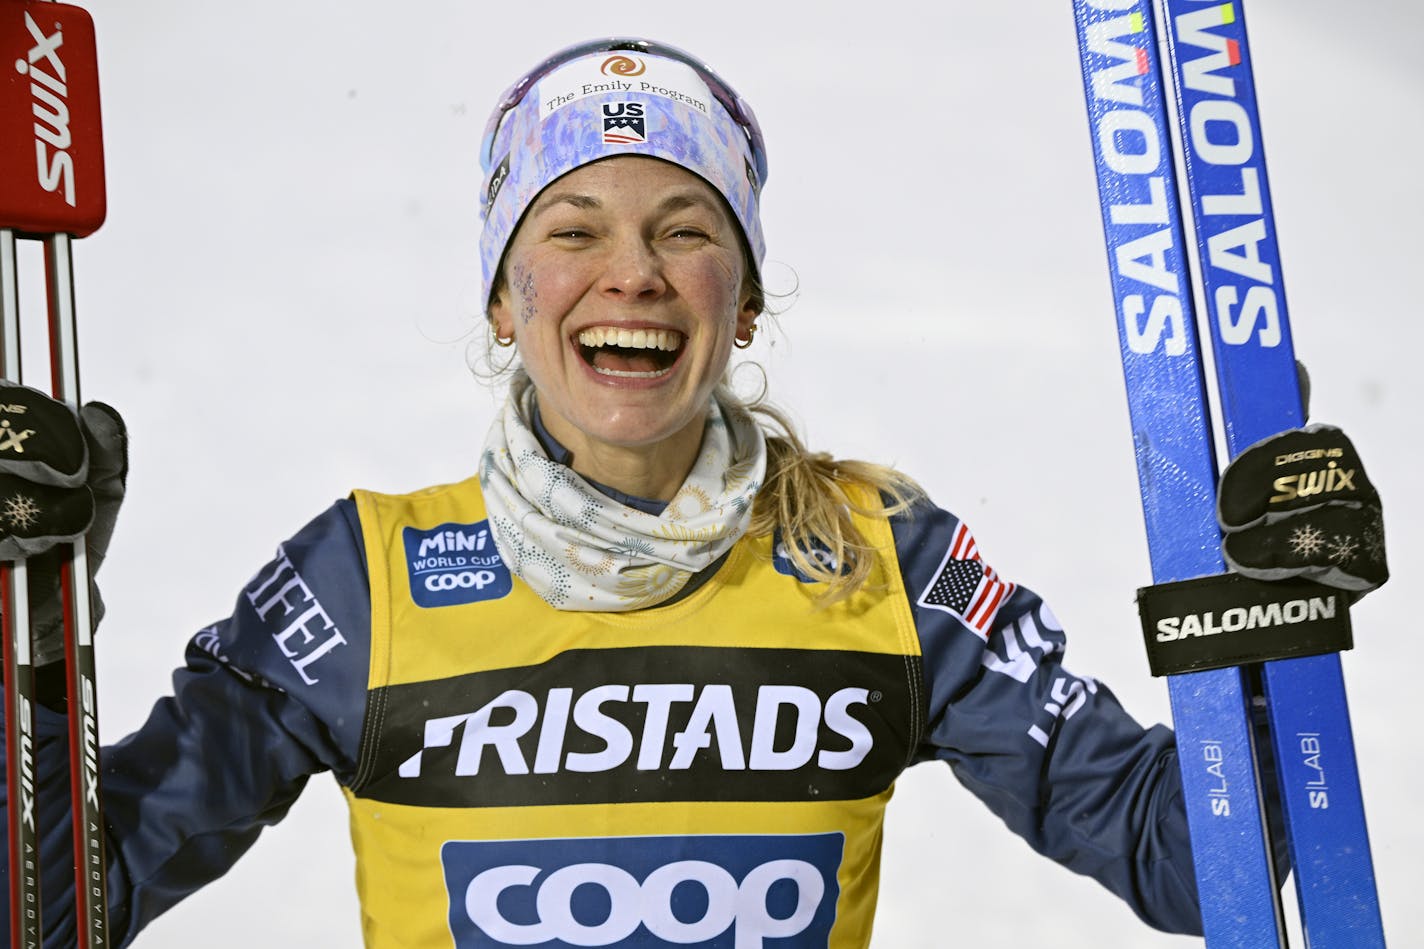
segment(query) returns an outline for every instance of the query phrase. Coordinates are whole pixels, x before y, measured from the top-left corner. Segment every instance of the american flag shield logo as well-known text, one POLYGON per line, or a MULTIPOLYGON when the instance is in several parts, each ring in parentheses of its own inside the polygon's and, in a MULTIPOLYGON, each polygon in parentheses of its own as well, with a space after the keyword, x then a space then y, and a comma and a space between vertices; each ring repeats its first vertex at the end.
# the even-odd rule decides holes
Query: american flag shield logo
POLYGON ((919 597, 918 605, 946 612, 956 617, 987 642, 992 622, 1000 606, 1013 594, 1016 586, 1000 579, 992 568, 982 561, 972 534, 961 521, 956 527, 946 554, 933 579, 919 597))
POLYGON ((602 105, 603 123, 603 143, 608 144, 638 144, 646 141, 646 122, 643 104, 638 102, 622 102, 602 105))

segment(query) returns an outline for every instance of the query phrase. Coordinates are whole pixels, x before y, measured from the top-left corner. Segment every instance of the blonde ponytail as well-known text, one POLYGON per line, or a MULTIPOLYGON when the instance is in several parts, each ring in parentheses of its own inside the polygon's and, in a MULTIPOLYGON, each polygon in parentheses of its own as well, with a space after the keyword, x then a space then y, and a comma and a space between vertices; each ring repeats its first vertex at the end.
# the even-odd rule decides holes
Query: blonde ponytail
POLYGON ((734 400, 753 414, 766 433, 767 457, 765 481, 755 501, 748 533, 752 536, 770 535, 779 529, 785 554, 799 572, 827 586, 817 603, 827 606, 852 596, 870 577, 875 551, 854 522, 852 513, 870 518, 906 512, 924 492, 910 477, 890 467, 857 460, 835 460, 830 454, 809 452, 782 411, 759 398, 746 405, 723 386, 718 398, 734 400), (821 549, 830 554, 825 563, 814 554, 821 549))

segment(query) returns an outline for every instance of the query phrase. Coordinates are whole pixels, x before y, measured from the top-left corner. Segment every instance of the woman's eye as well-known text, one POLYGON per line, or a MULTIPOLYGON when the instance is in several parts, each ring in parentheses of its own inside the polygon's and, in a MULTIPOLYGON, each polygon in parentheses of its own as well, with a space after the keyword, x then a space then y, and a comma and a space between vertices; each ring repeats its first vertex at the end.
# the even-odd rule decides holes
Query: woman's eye
POLYGON ((709 239, 707 233, 699 228, 691 227, 681 227, 672 230, 669 234, 670 237, 682 240, 705 240, 709 239))

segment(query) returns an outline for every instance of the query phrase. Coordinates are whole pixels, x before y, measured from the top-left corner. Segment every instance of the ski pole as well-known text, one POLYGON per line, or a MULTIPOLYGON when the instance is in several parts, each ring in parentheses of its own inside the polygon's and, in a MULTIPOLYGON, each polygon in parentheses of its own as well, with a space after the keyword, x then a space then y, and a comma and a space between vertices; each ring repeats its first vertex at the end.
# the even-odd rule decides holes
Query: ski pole
MULTIPOLYGON (((102 224, 106 208, 96 52, 92 19, 82 8, 43 0, 0 0, 0 62, 15 64, 0 86, 0 307, 3 311, 0 357, 5 379, 22 382, 17 238, 43 241, 52 387, 55 397, 77 412, 80 405, 72 239, 90 234, 102 224)), ((78 542, 61 568, 75 877, 77 946, 92 949, 108 944, 103 823, 99 802, 97 699, 88 559, 85 544, 78 542)), ((26 568, 19 560, 0 570, 5 632, 5 670, 11 932, 11 946, 37 947, 42 943, 39 842, 34 801, 34 684, 26 568)))

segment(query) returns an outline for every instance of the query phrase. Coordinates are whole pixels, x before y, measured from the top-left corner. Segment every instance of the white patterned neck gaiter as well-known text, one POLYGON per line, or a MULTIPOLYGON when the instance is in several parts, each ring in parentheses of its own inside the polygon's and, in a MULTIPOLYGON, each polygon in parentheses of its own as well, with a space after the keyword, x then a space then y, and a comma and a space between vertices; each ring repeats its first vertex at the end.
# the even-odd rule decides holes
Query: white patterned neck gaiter
POLYGON ((535 393, 528 377, 520 373, 511 385, 506 405, 487 436, 479 472, 491 530, 502 558, 540 597, 559 610, 626 611, 660 604, 676 594, 694 574, 716 562, 745 533, 756 494, 765 475, 766 453, 764 434, 753 418, 741 407, 712 400, 699 454, 685 481, 660 516, 638 511, 605 496, 571 469, 549 459, 531 428, 535 393))

